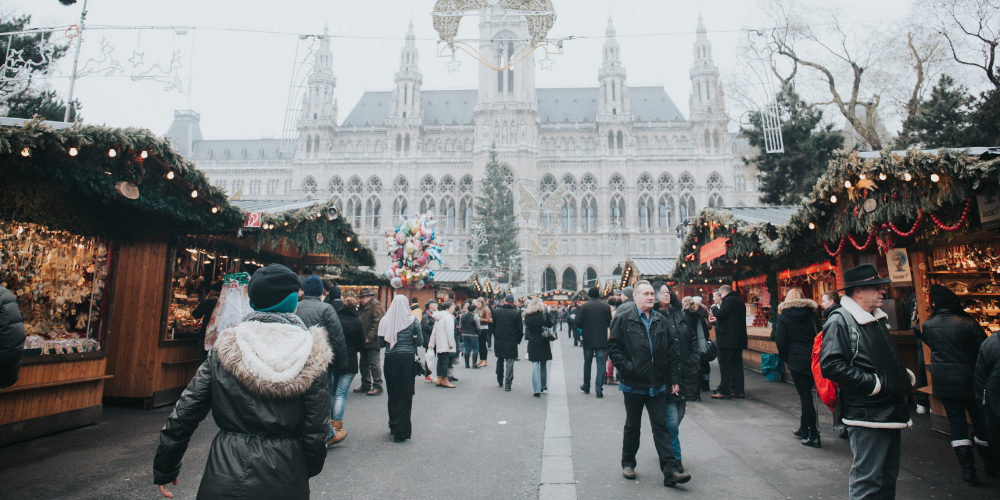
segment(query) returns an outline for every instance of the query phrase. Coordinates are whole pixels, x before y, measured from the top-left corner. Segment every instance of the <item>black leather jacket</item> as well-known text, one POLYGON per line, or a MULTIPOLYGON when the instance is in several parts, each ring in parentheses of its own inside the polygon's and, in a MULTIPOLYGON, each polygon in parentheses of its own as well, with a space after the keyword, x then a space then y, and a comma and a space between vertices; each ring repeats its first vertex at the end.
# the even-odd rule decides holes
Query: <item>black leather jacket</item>
POLYGON ((982 342, 987 338, 981 326, 963 310, 955 311, 947 309, 935 310, 935 315, 922 324, 923 342, 931 349, 931 360, 929 367, 933 382, 933 395, 939 398, 969 400, 975 399, 973 389, 975 366, 982 342))
POLYGON ((655 388, 664 385, 668 386, 683 383, 682 366, 678 351, 674 345, 674 340, 680 336, 677 325, 672 321, 668 321, 659 313, 652 311, 651 322, 648 337, 645 327, 640 318, 638 308, 633 304, 619 309, 611 324, 611 333, 608 342, 607 353, 613 364, 622 375, 624 383, 634 388, 655 388))
POLYGON ((895 343, 881 320, 886 316, 878 309, 874 318, 846 297, 842 301, 842 307, 829 317, 823 327, 824 336, 820 353, 820 364, 822 376, 839 385, 839 416, 846 425, 876 428, 900 428, 907 427, 909 420, 907 397, 911 392, 911 380, 903 365, 895 343), (858 324, 856 356, 852 354, 851 337, 846 320, 840 315, 853 313, 858 324))

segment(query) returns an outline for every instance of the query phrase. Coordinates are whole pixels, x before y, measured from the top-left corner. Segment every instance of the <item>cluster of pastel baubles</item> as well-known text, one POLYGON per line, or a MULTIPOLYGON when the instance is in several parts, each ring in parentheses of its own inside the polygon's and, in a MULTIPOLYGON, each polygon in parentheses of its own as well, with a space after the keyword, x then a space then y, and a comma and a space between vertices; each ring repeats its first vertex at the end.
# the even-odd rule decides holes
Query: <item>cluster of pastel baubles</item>
POLYGON ((433 212, 429 212, 425 214, 417 214, 412 218, 399 224, 394 235, 387 230, 386 233, 388 254, 393 262, 392 267, 384 273, 394 288, 412 288, 421 289, 431 284, 434 278, 434 271, 427 268, 428 263, 435 260, 443 264, 440 254, 441 248, 435 239, 436 233, 433 227, 436 223, 433 212))

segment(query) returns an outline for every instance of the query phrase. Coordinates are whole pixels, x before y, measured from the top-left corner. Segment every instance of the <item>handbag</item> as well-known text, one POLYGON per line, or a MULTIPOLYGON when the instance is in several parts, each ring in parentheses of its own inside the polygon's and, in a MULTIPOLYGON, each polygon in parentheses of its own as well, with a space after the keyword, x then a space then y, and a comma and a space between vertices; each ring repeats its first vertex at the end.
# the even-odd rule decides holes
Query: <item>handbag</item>
POLYGON ((706 339, 703 328, 703 324, 700 320, 697 325, 697 333, 700 357, 703 363, 707 363, 717 358, 718 351, 717 347, 713 341, 706 339))
MULTIPOLYGON (((543 339, 551 341, 556 340, 557 336, 556 332, 552 330, 552 328, 548 326, 543 326, 542 328, 541 335, 543 339)), ((547 314, 543 311, 543 321, 547 322, 547 314)))

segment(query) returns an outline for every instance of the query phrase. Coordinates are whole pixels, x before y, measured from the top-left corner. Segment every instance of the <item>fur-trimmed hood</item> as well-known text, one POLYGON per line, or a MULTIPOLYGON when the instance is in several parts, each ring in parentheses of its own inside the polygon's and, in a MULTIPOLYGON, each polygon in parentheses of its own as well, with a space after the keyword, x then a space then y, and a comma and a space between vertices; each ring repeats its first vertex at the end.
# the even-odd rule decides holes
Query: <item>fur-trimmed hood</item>
POLYGON ((282 399, 299 395, 307 391, 315 379, 325 373, 333 355, 323 327, 313 327, 307 330, 292 324, 245 321, 240 324, 221 333, 214 345, 221 366, 230 373, 250 392, 265 398, 282 399))
POLYGON ((817 311, 819 307, 815 301, 808 299, 792 299, 780 303, 778 307, 779 314, 786 309, 793 308, 807 307, 813 311, 817 311))

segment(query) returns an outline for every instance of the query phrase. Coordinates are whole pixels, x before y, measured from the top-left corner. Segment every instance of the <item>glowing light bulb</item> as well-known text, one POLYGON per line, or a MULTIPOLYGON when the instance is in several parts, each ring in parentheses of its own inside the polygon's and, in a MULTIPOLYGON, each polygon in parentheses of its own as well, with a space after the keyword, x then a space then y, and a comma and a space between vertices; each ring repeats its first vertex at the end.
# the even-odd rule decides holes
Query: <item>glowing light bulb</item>
POLYGON ((879 176, 879 180, 881 180, 883 181, 887 179, 887 177, 885 173, 880 173, 879 176))
POLYGON ((834 195, 833 194, 830 198, 830 202, 832 203, 836 203, 837 201, 837 197, 834 195))
POLYGON ((30 152, 29 148, 26 147, 22 149, 21 154, 24 157, 26 157, 30 156, 30 152))
POLYGON ((907 172, 908 173, 904 173, 903 176, 904 181, 910 181, 912 178, 911 174, 907 172))
POLYGON ((347 242, 351 242, 352 239, 349 235, 346 239, 347 242))
POLYGON ((166 178, 170 180, 174 179, 175 175, 173 171, 168 171, 166 178))
POLYGON ((69 155, 72 156, 76 156, 78 153, 78 149, 74 147, 71 147, 69 151, 69 155))
POLYGON ((810 230, 816 229, 815 228, 815 224, 810 222, 808 226, 810 230))
POLYGON ((140 157, 143 159, 145 159, 148 157, 148 153, 147 151, 143 151, 140 153, 140 157))
POLYGON ((930 176, 931 181, 937 183, 940 179, 939 175, 935 173, 930 176))
POLYGON ((859 173, 859 179, 864 180, 866 178, 865 174, 861 173, 860 175, 859 173))
POLYGON ((112 148, 113 149, 109 149, 108 154, 109 157, 113 158, 117 156, 117 152, 112 148))
POLYGON ((191 197, 193 198, 197 198, 198 197, 198 193, 197 190, 193 190, 191 193, 191 197))
POLYGON ((845 181, 844 186, 846 188, 851 188, 852 186, 851 182, 848 180, 849 181, 845 181))
POLYGON ((218 207, 212 207, 212 212, 213 214, 218 213, 219 210, 218 207))

